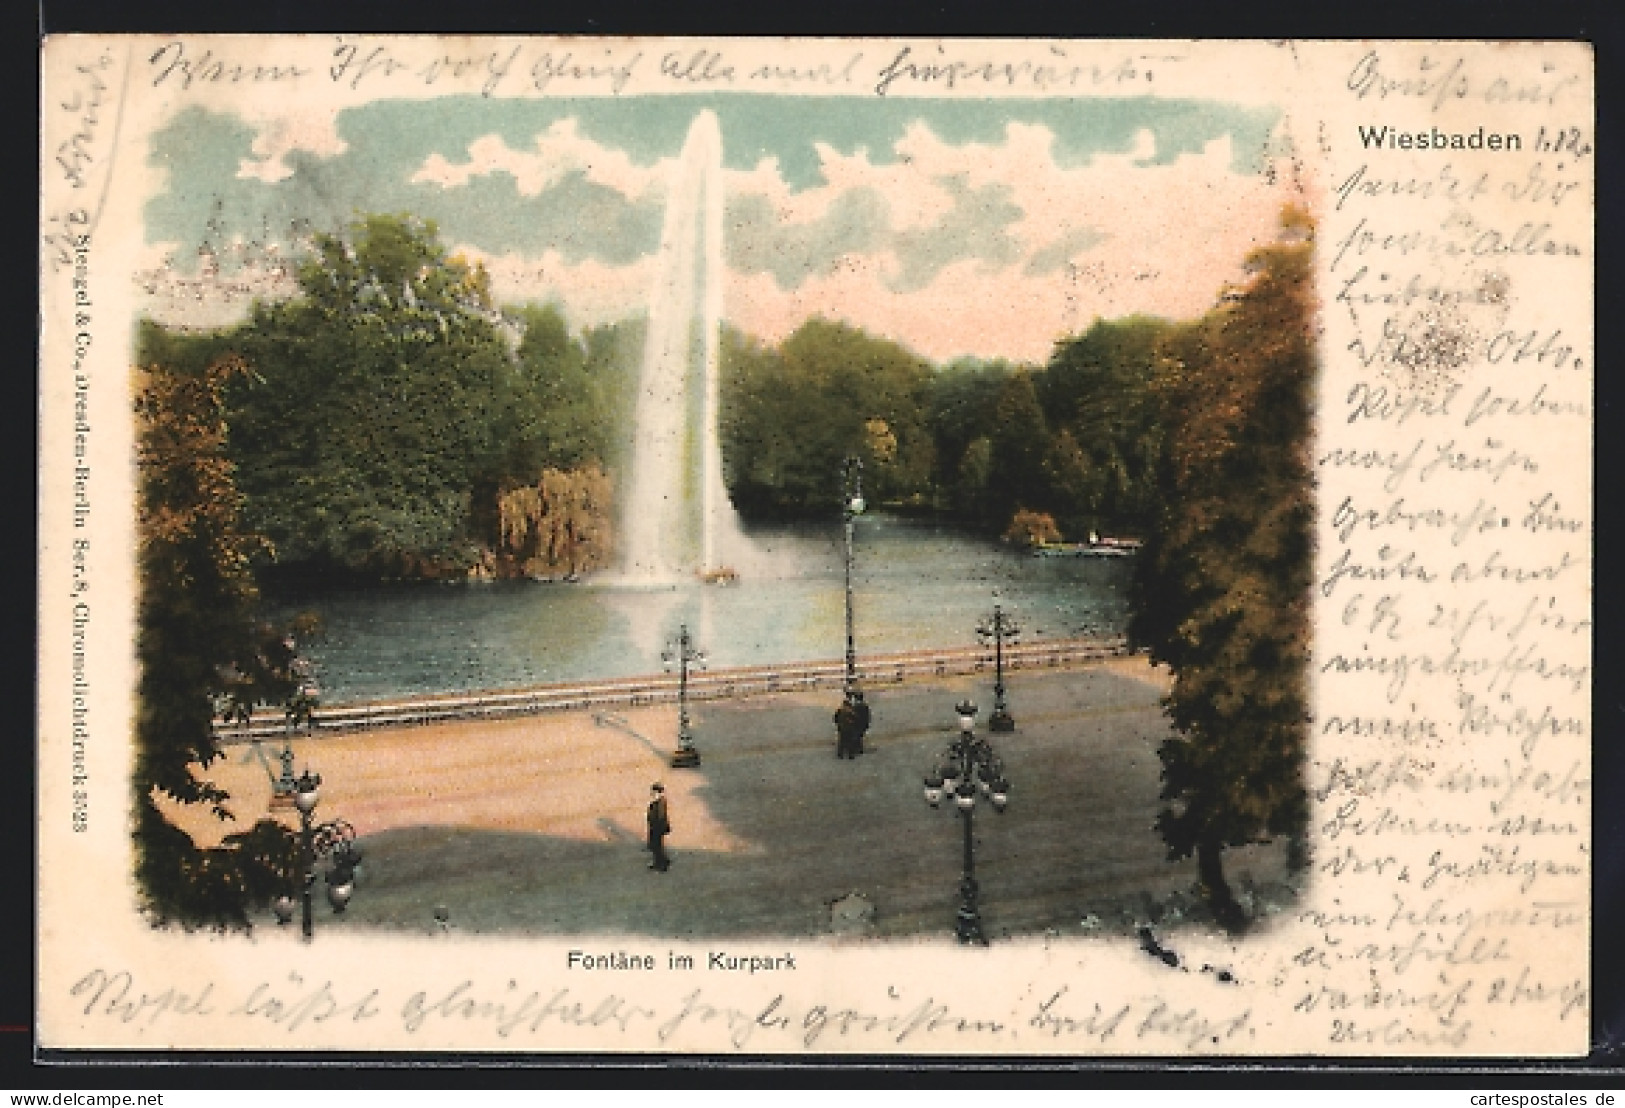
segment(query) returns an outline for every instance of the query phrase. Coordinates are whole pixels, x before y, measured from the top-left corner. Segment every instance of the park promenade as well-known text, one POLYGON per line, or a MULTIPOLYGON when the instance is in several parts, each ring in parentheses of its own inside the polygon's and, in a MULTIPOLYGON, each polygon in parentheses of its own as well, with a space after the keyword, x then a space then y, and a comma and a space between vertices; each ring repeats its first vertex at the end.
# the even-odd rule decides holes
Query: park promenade
MULTIPOLYGON (((797 689, 691 704, 700 767, 672 769, 676 704, 570 709, 302 736, 294 741, 296 764, 323 774, 322 816, 353 823, 367 851, 355 898, 342 918, 319 908, 317 927, 382 928, 401 931, 691 938, 755 936, 808 939, 841 930, 841 913, 864 910, 844 939, 952 935, 963 835, 957 812, 927 807, 920 786, 955 727, 954 704, 966 696, 991 709, 991 671, 865 686, 875 713, 866 753, 855 761, 835 758, 832 713, 840 694, 828 688, 797 689), (645 802, 654 780, 666 785, 672 823, 670 872, 651 872, 643 845, 645 802)), ((1170 732, 1160 707, 1166 676, 1138 655, 1008 673, 1015 732, 991 735, 1012 782, 1009 809, 1000 815, 980 804, 974 822, 983 917, 990 939, 1120 929, 1188 907, 1195 866, 1170 862, 1153 826, 1159 806, 1159 745, 1170 732)), ((230 790, 241 821, 266 812, 278 740, 234 744, 209 773, 230 790)), ((1228 868, 1239 889, 1279 882, 1281 851, 1272 845, 1231 852, 1228 868)), ((234 830, 187 812, 184 817, 200 837, 234 830)))

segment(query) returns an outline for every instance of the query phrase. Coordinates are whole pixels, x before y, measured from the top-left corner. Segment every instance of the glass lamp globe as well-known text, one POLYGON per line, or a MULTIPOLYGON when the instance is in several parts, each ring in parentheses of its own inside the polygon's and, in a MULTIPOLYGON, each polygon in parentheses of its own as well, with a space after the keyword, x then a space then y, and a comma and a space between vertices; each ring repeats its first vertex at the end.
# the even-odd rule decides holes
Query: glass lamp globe
POLYGON ((320 775, 313 775, 307 770, 295 782, 295 790, 294 801, 295 805, 300 812, 307 815, 315 809, 319 800, 319 788, 321 781, 320 775))
POLYGON ((938 806, 943 794, 943 778, 937 774, 933 774, 925 779, 924 795, 928 804, 934 808, 938 806))
POLYGON ((342 913, 353 894, 354 890, 353 877, 347 877, 336 884, 337 875, 328 882, 327 895, 329 902, 335 913, 342 913))
POLYGON ((1008 793, 1009 787, 1007 782, 1001 778, 993 783, 991 790, 990 798, 996 811, 1003 811, 1008 802, 1008 793))
POLYGON ((284 925, 290 923, 293 917, 295 905, 292 897, 285 894, 276 898, 272 903, 273 912, 279 925, 284 925))
POLYGON ((956 805, 962 810, 968 811, 975 807, 976 799, 976 789, 967 781, 961 783, 956 793, 955 800, 956 805))
POLYGON ((866 505, 864 498, 860 495, 853 495, 848 502, 848 509, 851 514, 856 515, 864 513, 866 505))

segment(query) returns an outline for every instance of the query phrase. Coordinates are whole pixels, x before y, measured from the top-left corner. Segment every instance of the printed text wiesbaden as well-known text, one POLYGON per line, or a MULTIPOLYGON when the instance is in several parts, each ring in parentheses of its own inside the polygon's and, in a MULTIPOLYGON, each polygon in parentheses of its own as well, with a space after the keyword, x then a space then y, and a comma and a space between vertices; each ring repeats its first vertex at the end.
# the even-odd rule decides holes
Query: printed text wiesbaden
POLYGON ((1487 132, 1482 126, 1472 131, 1445 131, 1434 127, 1427 130, 1409 131, 1386 126, 1361 126, 1357 127, 1363 148, 1418 150, 1472 150, 1517 151, 1522 150, 1522 138, 1516 133, 1487 132))

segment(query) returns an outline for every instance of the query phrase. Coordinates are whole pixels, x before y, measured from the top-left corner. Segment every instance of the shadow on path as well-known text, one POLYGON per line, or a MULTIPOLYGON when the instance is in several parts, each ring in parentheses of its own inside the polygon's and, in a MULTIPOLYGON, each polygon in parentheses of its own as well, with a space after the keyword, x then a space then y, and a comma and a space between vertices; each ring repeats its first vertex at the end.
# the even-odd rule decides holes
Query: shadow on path
MULTIPOLYGON (((744 847, 733 852, 685 850, 685 810, 672 805, 671 872, 650 872, 641 837, 600 818, 604 841, 442 827, 413 827, 369 836, 365 877, 344 923, 434 931, 436 908, 445 907, 453 932, 615 933, 678 938, 805 937, 828 933, 830 903, 856 891, 873 903, 877 935, 946 934, 953 926, 962 851, 961 818, 948 806, 933 811, 922 799, 922 778, 952 734, 954 703, 967 693, 990 709, 990 682, 967 680, 869 689, 875 719, 865 755, 853 761, 835 758, 832 716, 839 694, 705 703, 693 709, 701 768, 669 771, 701 778, 687 804, 701 803, 744 847)), ((1011 675, 1010 685, 1017 732, 992 736, 1012 781, 1010 808, 1002 815, 978 804, 974 822, 984 924, 990 937, 1133 926, 1135 916, 1158 923, 1162 904, 1177 902, 1194 880, 1194 866, 1168 863, 1153 824, 1159 804, 1157 746, 1167 733, 1156 687, 1103 669, 1011 675)), ((1279 854, 1268 848, 1239 856, 1231 871, 1239 882, 1279 877, 1279 854)))

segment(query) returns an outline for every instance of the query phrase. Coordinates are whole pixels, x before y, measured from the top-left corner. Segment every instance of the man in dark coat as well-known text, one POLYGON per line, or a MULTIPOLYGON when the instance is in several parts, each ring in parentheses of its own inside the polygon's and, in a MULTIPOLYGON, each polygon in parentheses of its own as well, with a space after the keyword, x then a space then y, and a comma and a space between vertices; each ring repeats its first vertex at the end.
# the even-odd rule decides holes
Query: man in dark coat
POLYGON ((834 716, 838 737, 837 758, 854 758, 863 753, 863 741, 871 723, 871 711, 861 691, 851 690, 834 716))
POLYGON ((667 803, 662 785, 656 782, 651 789, 651 798, 647 810, 647 846, 653 857, 650 868, 663 873, 669 868, 670 860, 665 850, 664 839, 671 829, 669 821, 667 803))
POLYGON ((837 758, 855 758, 858 750, 859 735, 858 728, 858 715, 852 695, 848 694, 834 714, 834 720, 837 732, 837 758))
POLYGON ((871 711, 861 691, 854 691, 852 702, 854 713, 854 733, 852 742, 853 756, 864 753, 864 741, 871 722, 871 711))

